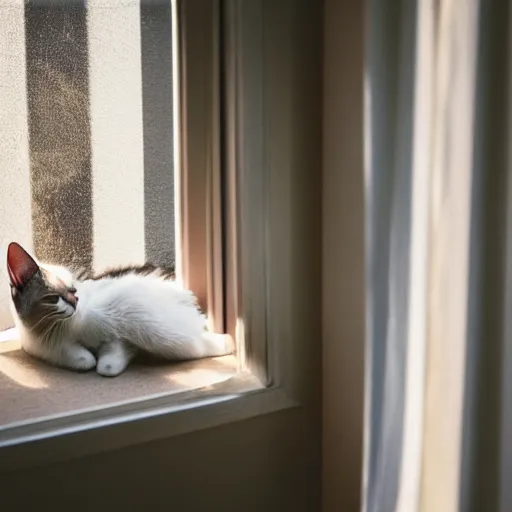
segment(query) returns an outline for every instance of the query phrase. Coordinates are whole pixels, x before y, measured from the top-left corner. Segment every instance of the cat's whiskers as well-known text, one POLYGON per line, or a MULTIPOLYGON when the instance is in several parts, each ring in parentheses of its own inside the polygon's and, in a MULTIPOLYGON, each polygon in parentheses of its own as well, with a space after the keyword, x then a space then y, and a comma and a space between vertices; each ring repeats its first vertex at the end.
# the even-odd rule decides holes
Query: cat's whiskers
POLYGON ((57 311, 51 311, 51 312, 47 314, 38 320, 35 324, 31 326, 31 330, 36 331, 41 324, 52 318, 59 316, 59 312, 57 311))

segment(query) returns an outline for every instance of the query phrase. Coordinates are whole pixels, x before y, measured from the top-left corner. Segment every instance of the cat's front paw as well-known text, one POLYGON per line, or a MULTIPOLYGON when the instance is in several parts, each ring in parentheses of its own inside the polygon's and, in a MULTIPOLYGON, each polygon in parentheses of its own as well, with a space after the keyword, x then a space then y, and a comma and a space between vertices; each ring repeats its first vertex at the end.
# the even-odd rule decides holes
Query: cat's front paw
POLYGON ((73 370, 80 371, 89 371, 96 367, 96 359, 93 354, 86 350, 84 350, 77 354, 70 360, 69 365, 73 370))
POLYGON ((125 369, 127 365, 127 361, 123 358, 113 354, 109 354, 101 357, 100 358, 97 365, 96 370, 98 374, 107 377, 115 377, 122 373, 125 369))

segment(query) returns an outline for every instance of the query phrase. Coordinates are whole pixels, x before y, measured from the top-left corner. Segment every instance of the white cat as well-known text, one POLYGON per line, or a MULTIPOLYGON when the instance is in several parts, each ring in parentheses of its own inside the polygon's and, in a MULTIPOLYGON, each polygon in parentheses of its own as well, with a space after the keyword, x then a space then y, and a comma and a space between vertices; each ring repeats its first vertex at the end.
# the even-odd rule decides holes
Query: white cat
POLYGON ((234 351, 229 337, 216 335, 206 331, 206 318, 199 310, 193 293, 180 287, 165 270, 148 265, 107 272, 100 276, 84 280, 76 279, 68 269, 38 263, 16 242, 9 244, 7 255, 7 267, 10 281, 13 311, 23 348, 30 354, 55 365, 78 371, 87 371, 95 368, 98 374, 112 377, 121 374, 137 352, 142 351, 171 360, 182 360, 225 355, 234 351))

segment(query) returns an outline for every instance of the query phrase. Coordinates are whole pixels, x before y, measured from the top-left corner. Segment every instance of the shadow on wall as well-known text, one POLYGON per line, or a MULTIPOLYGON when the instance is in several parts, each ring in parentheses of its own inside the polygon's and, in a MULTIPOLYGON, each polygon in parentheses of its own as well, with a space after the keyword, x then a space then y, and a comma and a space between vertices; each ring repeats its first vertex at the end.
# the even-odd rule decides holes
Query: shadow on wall
POLYGON ((3 156, 0 171, 0 331, 12 325, 9 309, 9 292, 5 270, 5 251, 9 242, 15 239, 42 261, 89 270, 100 270, 106 265, 150 262, 160 265, 174 264, 174 188, 171 2, 143 0, 138 4, 108 8, 108 17, 102 4, 79 0, 73 3, 55 2, 31 3, 0 12, 0 72, 2 125, 0 129, 0 152, 3 156), (100 177, 108 177, 106 185, 100 177))

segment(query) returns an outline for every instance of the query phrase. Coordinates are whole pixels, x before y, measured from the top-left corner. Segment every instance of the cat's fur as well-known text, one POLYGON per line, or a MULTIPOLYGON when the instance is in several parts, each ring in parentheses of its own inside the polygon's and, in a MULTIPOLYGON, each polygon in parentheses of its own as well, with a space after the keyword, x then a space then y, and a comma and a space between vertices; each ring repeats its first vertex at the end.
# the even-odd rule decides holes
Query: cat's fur
POLYGON ((211 334, 206 329, 206 318, 199 310, 193 293, 180 287, 167 271, 146 266, 139 269, 128 269, 106 272, 98 278, 81 280, 75 278, 70 271, 61 267, 39 264, 20 246, 14 242, 9 245, 7 259, 14 315, 23 347, 27 352, 52 364, 79 371, 86 371, 95 368, 98 374, 105 376, 119 375, 138 351, 144 351, 169 360, 182 360, 224 355, 232 352, 228 337, 211 334))

